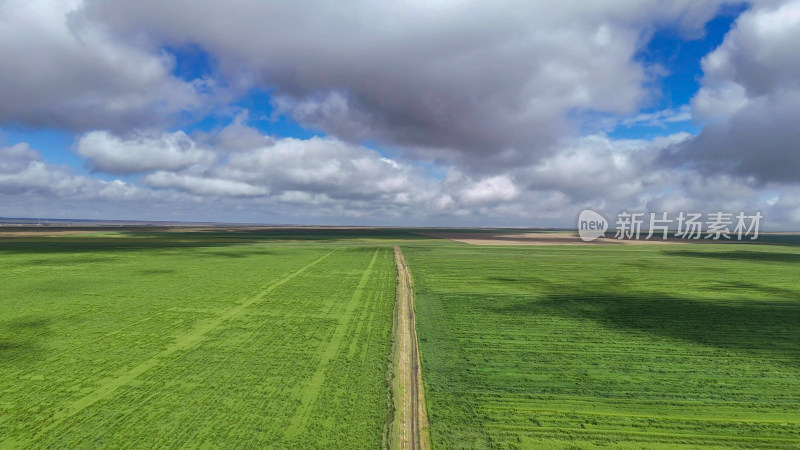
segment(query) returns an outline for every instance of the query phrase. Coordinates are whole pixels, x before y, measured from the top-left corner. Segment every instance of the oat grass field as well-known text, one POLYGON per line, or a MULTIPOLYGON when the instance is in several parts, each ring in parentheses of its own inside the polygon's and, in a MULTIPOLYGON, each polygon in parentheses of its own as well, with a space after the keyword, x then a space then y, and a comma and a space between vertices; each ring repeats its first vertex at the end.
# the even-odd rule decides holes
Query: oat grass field
POLYGON ((725 245, 480 247, 463 244, 444 246, 407 245, 403 250, 414 277, 416 314, 432 439, 437 448, 640 448, 697 447, 794 448, 800 447, 800 249, 785 237, 776 237, 776 245, 725 245))
POLYGON ((761 244, 589 245, 483 246, 418 235, 416 229, 298 229, 162 230, 156 229, 108 230, 46 236, 35 234, 0 235, 0 448, 175 448, 376 448, 396 446, 398 388, 396 329, 397 273, 393 245, 401 250, 413 283, 413 305, 432 448, 798 448, 800 442, 800 247, 795 236, 766 236, 761 244))
POLYGON ((238 448, 290 447, 375 448, 382 446, 387 412, 387 369, 395 292, 395 270, 392 248, 368 240, 350 239, 349 234, 304 233, 301 240, 291 233, 225 232, 187 233, 111 233, 2 239, 0 248, 0 448, 197 447, 238 448))

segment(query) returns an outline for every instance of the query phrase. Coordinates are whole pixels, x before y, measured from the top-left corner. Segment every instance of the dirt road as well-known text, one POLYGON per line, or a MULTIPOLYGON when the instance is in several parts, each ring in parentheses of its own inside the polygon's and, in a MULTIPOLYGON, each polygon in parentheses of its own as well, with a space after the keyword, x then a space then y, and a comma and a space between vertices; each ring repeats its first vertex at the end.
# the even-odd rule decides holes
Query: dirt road
MULTIPOLYGON (((643 239, 647 235, 646 231, 640 240, 625 239, 621 240, 610 237, 604 237, 588 242, 582 241, 576 232, 547 232, 525 233, 490 233, 484 232, 478 233, 460 232, 456 233, 438 232, 419 232, 415 234, 442 239, 447 239, 474 245, 495 246, 528 246, 561 245, 652 245, 690 243, 689 241, 672 238, 668 240, 654 239, 643 239)), ((732 241, 713 241, 729 243, 732 241)), ((703 244, 710 241, 703 240, 703 244)))
POLYGON ((397 296, 395 355, 394 361, 395 365, 395 422, 393 428, 394 438, 389 447, 404 449, 431 449, 429 430, 422 378, 419 352, 416 332, 413 301, 413 288, 410 273, 399 247, 394 248, 398 275, 397 296))

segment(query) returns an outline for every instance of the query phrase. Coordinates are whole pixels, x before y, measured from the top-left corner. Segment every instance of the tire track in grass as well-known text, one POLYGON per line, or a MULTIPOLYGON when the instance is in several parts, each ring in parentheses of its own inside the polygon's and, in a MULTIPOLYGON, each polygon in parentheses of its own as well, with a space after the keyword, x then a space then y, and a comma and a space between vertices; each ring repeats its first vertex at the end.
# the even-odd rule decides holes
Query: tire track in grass
POLYGON ((325 379, 325 373, 329 363, 338 352, 348 327, 352 321, 353 311, 360 301, 366 284, 372 274, 373 268, 381 248, 376 249, 370 262, 346 306, 344 311, 331 339, 324 349, 317 370, 302 391, 300 403, 285 433, 284 440, 293 438, 305 431, 306 425, 325 379))
MULTIPOLYGON (((366 353, 367 343, 358 339, 358 336, 363 335, 367 336, 367 341, 371 336, 370 330, 372 329, 374 315, 379 307, 377 304, 385 287, 385 281, 381 280, 380 284, 374 292, 368 298, 365 306, 361 308, 357 318, 357 327, 353 334, 354 338, 349 345, 348 358, 352 359, 358 350, 362 350, 362 353, 366 353)), ((380 258, 386 257, 386 251, 381 251, 380 258)), ((366 359, 362 356, 361 361, 366 359)))
POLYGON ((54 414, 52 423, 41 429, 34 437, 27 441, 0 441, 0 448, 4 448, 28 446, 57 427, 70 418, 98 402, 112 397, 119 388, 129 384, 142 374, 158 366, 177 352, 189 350, 202 342, 209 333, 227 321, 234 319, 241 315, 245 309, 265 299, 268 294, 327 258, 337 250, 334 249, 321 257, 271 284, 255 296, 211 320, 203 320, 189 333, 180 337, 171 345, 156 355, 117 377, 107 381, 85 396, 69 404, 63 409, 54 414))

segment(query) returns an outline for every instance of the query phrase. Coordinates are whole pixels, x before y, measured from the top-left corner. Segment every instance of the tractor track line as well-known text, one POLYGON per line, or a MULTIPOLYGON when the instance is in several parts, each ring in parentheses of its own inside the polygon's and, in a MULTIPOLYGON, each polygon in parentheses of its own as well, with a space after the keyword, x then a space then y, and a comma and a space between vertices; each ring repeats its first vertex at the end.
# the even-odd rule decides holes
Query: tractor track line
POLYGON ((0 448, 30 446, 36 441, 50 432, 72 417, 100 401, 112 398, 119 388, 127 385, 141 375, 167 362, 177 354, 190 350, 203 342, 209 333, 239 316, 249 307, 265 299, 271 292, 329 257, 335 250, 327 253, 321 257, 273 282, 253 297, 228 310, 214 319, 202 321, 189 333, 179 337, 175 342, 162 351, 122 374, 101 384, 90 393, 68 404, 54 416, 50 423, 40 429, 36 435, 27 441, 22 442, 0 441, 0 448))

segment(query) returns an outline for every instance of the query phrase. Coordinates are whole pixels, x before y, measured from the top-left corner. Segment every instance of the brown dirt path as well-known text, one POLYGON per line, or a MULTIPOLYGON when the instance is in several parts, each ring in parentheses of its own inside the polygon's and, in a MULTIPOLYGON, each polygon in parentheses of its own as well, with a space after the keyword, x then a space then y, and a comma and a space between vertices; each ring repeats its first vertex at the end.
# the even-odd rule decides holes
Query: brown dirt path
POLYGON ((426 407, 414 313, 412 280, 406 263, 399 247, 395 246, 394 250, 398 276, 395 339, 395 349, 394 366, 395 380, 393 384, 395 409, 393 430, 393 438, 390 443, 390 448, 403 449, 430 449, 431 445, 426 407))
POLYGON ((588 242, 582 241, 576 232, 550 232, 516 233, 459 232, 455 233, 441 232, 416 232, 416 234, 428 237, 451 240, 473 245, 492 246, 533 246, 556 245, 579 245, 583 246, 604 245, 663 245, 686 244, 728 244, 745 243, 749 241, 725 240, 716 240, 698 239, 684 240, 672 237, 666 240, 661 239, 658 234, 650 239, 645 239, 648 233, 644 231, 639 240, 631 239, 617 239, 607 236, 588 242))

